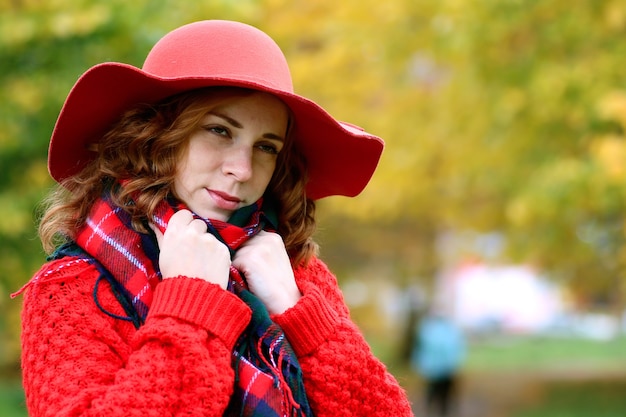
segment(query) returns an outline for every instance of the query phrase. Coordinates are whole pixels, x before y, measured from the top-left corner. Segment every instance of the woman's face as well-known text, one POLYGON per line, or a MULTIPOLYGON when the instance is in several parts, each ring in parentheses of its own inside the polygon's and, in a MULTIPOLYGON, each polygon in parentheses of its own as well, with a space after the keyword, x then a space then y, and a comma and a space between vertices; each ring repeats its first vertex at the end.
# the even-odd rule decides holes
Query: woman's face
POLYGON ((200 128, 190 137, 187 149, 179 163, 174 182, 174 192, 193 212, 202 217, 226 221, 234 211, 257 201, 264 193, 274 172, 278 154, 285 144, 288 121, 288 111, 286 106, 274 96, 259 92, 246 95, 221 96, 209 110, 202 120, 200 128))

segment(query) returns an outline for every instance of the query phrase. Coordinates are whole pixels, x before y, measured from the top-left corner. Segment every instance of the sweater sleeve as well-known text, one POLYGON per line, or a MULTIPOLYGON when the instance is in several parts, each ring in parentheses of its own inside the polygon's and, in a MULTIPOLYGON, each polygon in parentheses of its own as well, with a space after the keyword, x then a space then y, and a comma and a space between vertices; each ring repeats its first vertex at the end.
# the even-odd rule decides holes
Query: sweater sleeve
POLYGON ((23 383, 30 417, 109 416, 222 416, 232 392, 234 376, 231 366, 231 354, 234 343, 249 321, 250 311, 240 300, 213 284, 197 279, 181 277, 165 280, 156 286, 152 307, 144 325, 137 331, 131 324, 111 317, 104 312, 121 315, 123 311, 104 280, 97 288, 98 307, 94 301, 94 290, 99 273, 92 265, 63 259, 46 265, 25 290, 22 317, 22 353, 23 383))
POLYGON ((392 416, 404 417, 413 415, 406 393, 382 363, 374 355, 359 329, 350 319, 348 311, 335 278, 321 261, 315 259, 308 268, 296 272, 297 277, 303 296, 296 306, 273 318, 284 330, 297 355, 302 367, 307 395, 316 417, 361 416, 375 417, 392 416))

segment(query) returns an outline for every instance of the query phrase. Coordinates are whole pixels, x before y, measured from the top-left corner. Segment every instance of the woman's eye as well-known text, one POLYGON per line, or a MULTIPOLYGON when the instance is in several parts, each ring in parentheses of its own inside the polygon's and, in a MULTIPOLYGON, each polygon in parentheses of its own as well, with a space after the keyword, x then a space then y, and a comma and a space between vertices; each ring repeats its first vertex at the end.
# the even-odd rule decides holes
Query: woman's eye
POLYGON ((279 150, 275 145, 271 144, 261 144, 257 147, 262 151, 273 155, 277 155, 279 152, 279 150))
POLYGON ((208 126, 204 128, 209 132, 222 136, 227 136, 230 134, 229 133, 228 129, 225 128, 220 126, 208 126))

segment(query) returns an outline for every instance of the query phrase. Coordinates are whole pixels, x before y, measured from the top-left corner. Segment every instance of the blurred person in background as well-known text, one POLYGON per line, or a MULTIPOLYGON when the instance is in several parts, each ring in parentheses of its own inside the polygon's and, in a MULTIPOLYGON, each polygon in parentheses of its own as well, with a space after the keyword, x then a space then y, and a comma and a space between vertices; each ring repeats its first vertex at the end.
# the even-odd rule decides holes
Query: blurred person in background
POLYGON ((424 379, 425 389, 425 408, 429 417, 450 416, 454 414, 458 395, 458 382, 460 369, 464 358, 466 349, 464 336, 461 330, 453 321, 446 312, 445 308, 438 302, 429 312, 422 317, 415 330, 415 343, 412 355, 412 368, 424 379))
POLYGON ((59 184, 49 199, 38 231, 50 258, 23 289, 22 338, 23 383, 30 416, 412 416, 406 393, 375 356, 352 320, 335 277, 317 255, 317 246, 312 237, 315 227, 315 200, 332 195, 356 196, 366 186, 376 167, 383 148, 382 140, 353 126, 338 122, 314 102, 295 94, 285 57, 272 39, 256 28, 236 22, 214 20, 191 23, 169 33, 154 46, 141 69, 114 61, 94 66, 81 76, 66 99, 51 138, 48 164, 51 175, 59 184))

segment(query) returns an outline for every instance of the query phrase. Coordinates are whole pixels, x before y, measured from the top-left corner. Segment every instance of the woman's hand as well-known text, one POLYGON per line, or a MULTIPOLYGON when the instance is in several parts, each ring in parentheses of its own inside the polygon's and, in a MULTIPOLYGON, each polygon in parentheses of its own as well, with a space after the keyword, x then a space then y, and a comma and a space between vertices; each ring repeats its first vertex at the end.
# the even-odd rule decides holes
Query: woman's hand
POLYGON ((171 218, 164 234, 154 225, 150 225, 156 235, 158 244, 160 249, 159 264, 163 279, 181 276, 199 278, 219 285, 225 289, 228 283, 230 264, 230 256, 228 248, 207 231, 207 226, 202 220, 194 218, 191 212, 187 210, 179 210, 171 218))
POLYGON ((244 274, 249 288, 264 304, 271 314, 280 314, 289 308, 295 305, 302 295, 296 285, 292 267, 282 239, 279 234, 261 231, 238 249, 232 262, 233 266, 244 274))

